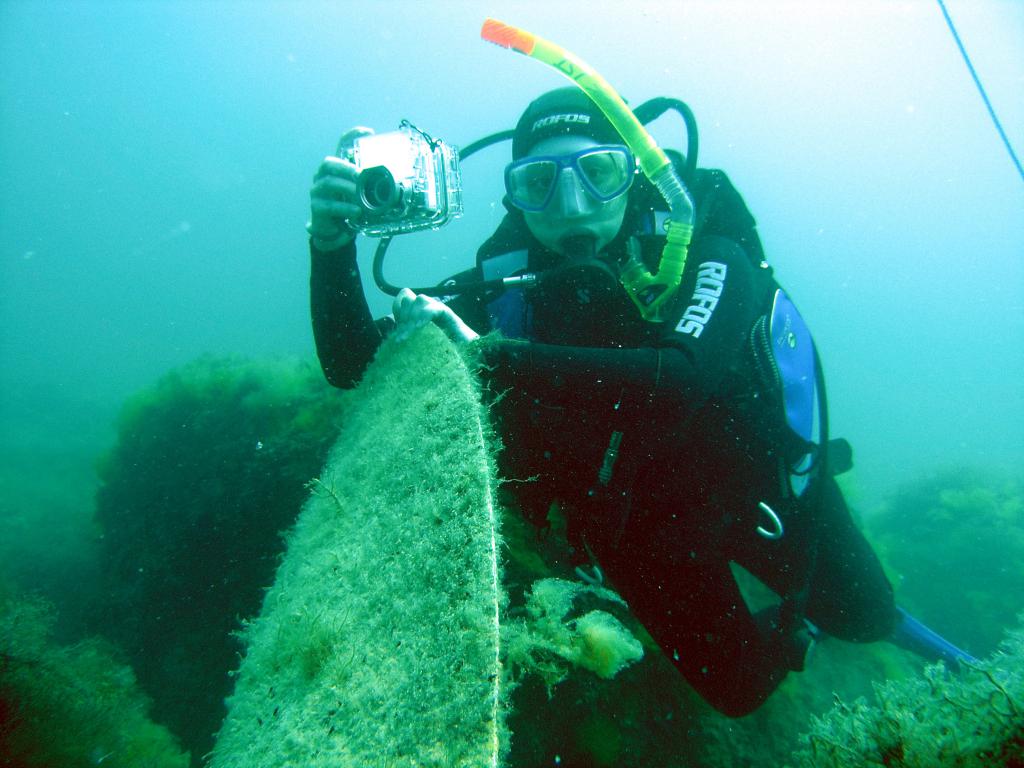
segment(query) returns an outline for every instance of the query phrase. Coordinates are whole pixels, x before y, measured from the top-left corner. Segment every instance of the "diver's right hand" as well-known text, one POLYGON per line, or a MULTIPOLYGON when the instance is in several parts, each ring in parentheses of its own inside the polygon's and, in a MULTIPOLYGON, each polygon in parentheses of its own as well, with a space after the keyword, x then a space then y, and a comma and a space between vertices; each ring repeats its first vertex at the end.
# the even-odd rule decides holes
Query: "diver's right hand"
MULTIPOLYGON (((348 222, 361 216, 362 210, 358 200, 356 183, 358 171, 355 165, 337 156, 326 156, 315 174, 310 194, 311 202, 311 218, 306 227, 317 249, 325 252, 341 249, 355 238, 355 230, 348 222)), ((356 138, 373 133, 372 129, 357 127, 346 132, 339 143, 339 154, 353 143, 356 138)))

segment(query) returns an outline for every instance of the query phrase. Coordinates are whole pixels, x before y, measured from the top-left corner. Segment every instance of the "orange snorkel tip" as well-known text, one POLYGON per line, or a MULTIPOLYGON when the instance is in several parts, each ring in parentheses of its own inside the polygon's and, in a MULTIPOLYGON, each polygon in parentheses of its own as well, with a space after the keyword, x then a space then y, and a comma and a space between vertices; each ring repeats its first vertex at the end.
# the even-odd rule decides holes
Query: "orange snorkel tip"
POLYGON ((483 24, 481 32, 482 39, 496 44, 502 47, 511 49, 527 55, 531 55, 536 42, 536 36, 520 29, 491 18, 486 18, 483 24))

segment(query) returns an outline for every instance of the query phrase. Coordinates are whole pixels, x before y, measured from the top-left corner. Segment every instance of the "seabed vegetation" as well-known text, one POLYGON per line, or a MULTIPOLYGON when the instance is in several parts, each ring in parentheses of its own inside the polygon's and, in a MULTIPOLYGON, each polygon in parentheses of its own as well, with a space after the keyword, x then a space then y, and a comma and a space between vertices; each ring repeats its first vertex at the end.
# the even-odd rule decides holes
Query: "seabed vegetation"
MULTIPOLYGON (((94 539, 81 544, 97 566, 85 570, 72 599, 44 577, 45 595, 26 578, 37 545, 0 528, 0 553, 6 563, 0 602, 0 766, 201 766, 208 760, 253 641, 265 629, 264 669, 294 669, 289 685, 332 685, 341 692, 355 680, 375 680, 365 713, 401 709, 388 675, 412 685, 408 665, 428 660, 432 621, 421 615, 422 643, 410 634, 376 638, 374 661, 350 642, 370 611, 385 612, 387 603, 295 604, 271 622, 258 619, 283 564, 303 504, 317 504, 325 516, 353 517, 375 497, 372 441, 364 444, 364 461, 350 461, 343 477, 325 470, 329 450, 345 427, 361 418, 309 363, 205 358, 171 372, 124 405, 115 445, 99 460, 94 539), (86 630, 59 623, 63 611, 89 617, 86 630), (368 501, 353 505, 353 488, 362 488, 368 501)), ((888 644, 856 646, 825 638, 806 673, 791 676, 760 711, 735 721, 717 715, 693 694, 622 605, 568 581, 557 520, 545 540, 508 507, 493 511, 499 521, 501 655, 474 695, 502 703, 502 727, 463 730, 465 738, 498 733, 495 765, 514 766, 901 766, 1022 766, 1024 759, 1024 492, 1017 478, 960 467, 906 484, 881 510, 862 521, 895 583, 900 604, 980 660, 956 670, 925 664, 888 644)), ((467 474, 439 488, 414 473, 415 438, 390 435, 397 448, 396 486, 420 523, 459 536, 446 511, 470 504, 480 487, 467 474), (440 491, 446 504, 432 507, 440 491)), ((406 601, 448 579, 440 563, 401 569, 401 554, 375 564, 349 548, 344 537, 323 547, 317 579, 358 572, 397 579, 406 601)), ((471 765, 467 754, 451 747, 451 733, 419 734, 423 752, 380 757, 380 765, 471 765)), ((258 716, 263 723, 282 717, 284 689, 267 684, 258 716)), ((465 611, 461 624, 482 636, 495 606, 493 595, 484 609, 465 611)), ((329 737, 341 733, 340 708, 324 699, 320 730, 329 737)), ((449 671, 415 678, 432 687, 460 664, 445 656, 449 671)), ((467 541, 448 538, 443 543, 456 562, 467 541)), ((443 416, 446 398, 433 395, 425 409, 443 416)), ((453 478, 451 461, 437 460, 431 470, 453 478)), ((455 650, 468 636, 455 632, 445 641, 455 650)), ((404 553, 415 553, 425 534, 408 541, 404 553)), ((444 431, 440 440, 453 444, 461 435, 444 431)), ((290 572, 293 585, 304 571, 299 563, 290 572)), ((46 526, 46 509, 40 509, 35 525, 46 526)), ((449 695, 446 706, 471 706, 449 695)), ((298 718, 292 729, 314 727, 298 718)))

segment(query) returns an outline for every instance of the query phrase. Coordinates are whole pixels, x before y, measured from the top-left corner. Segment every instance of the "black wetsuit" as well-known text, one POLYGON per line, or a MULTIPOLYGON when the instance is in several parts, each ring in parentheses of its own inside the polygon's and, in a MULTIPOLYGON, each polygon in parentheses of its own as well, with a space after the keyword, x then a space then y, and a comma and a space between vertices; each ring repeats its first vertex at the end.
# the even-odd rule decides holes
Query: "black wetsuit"
MULTIPOLYGON (((786 429, 777 383, 757 360, 757 323, 770 311, 777 286, 763 256, 751 215, 723 173, 701 169, 689 186, 697 204, 697 222, 674 312, 666 323, 645 322, 622 290, 598 308, 540 290, 456 298, 450 306, 480 334, 496 328, 518 338, 488 346, 490 388, 507 393, 497 406, 504 444, 502 474, 514 478, 538 477, 537 482, 512 484, 525 515, 542 521, 553 498, 566 510, 571 541, 592 551, 613 585, 688 681, 717 709, 742 716, 762 703, 790 669, 800 667, 791 650, 792 636, 803 615, 825 632, 848 640, 867 641, 888 637, 895 619, 892 591, 872 550, 854 524, 833 477, 820 470, 799 495, 786 478, 796 455, 807 450, 786 429), (731 571, 729 561, 740 564, 784 598, 777 631, 747 609, 731 571), (756 529, 766 524, 761 502, 779 514, 786 533, 778 540, 766 540, 756 529), (598 478, 613 434, 622 435, 610 477, 598 478)), ((333 254, 312 250, 311 305, 317 349, 326 376, 335 386, 348 387, 357 382, 388 327, 368 313, 351 245, 333 254)), ((520 213, 511 208, 498 231, 479 249, 477 268, 456 277, 457 282, 524 268, 542 270, 559 260, 531 236, 520 213)), ((622 231, 603 253, 612 263, 637 246, 654 267, 664 242, 655 223, 657 200, 650 189, 635 184, 622 231)))

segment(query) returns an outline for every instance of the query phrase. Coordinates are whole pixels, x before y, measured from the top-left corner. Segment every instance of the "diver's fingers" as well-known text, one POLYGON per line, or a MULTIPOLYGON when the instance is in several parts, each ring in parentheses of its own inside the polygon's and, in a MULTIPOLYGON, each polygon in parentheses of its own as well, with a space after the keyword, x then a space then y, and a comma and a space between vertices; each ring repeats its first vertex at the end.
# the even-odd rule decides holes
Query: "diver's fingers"
POLYGON ((327 156, 321 162, 314 176, 314 183, 325 177, 338 177, 351 180, 354 183, 358 175, 358 169, 353 163, 335 156, 327 156))
POLYGON ((438 299, 422 294, 416 294, 407 288, 403 288, 396 297, 393 303, 393 312, 396 323, 394 339, 400 342, 405 340, 414 332, 425 325, 432 322, 442 329, 448 337, 457 342, 468 342, 480 338, 478 334, 471 328, 449 307, 438 299))
POLYGON ((392 306, 392 313, 396 322, 400 324, 406 315, 406 307, 414 300, 416 295, 408 288, 402 288, 394 298, 392 306))
POLYGON ((355 126, 344 133, 339 140, 338 147, 339 155, 342 149, 348 149, 352 147, 357 139, 362 137, 369 136, 374 134, 374 129, 363 126, 355 126))
POLYGON ((442 304, 442 311, 437 314, 434 318, 434 322, 444 331, 449 338, 456 342, 472 342, 480 336, 458 316, 450 307, 442 304))
POLYGON ((421 294, 417 296, 413 306, 414 316, 417 321, 429 322, 435 319, 446 311, 445 304, 434 298, 421 294))
POLYGON ((331 219, 356 219, 362 214, 362 208, 359 204, 355 182, 346 176, 325 175, 316 180, 310 192, 311 210, 315 221, 318 217, 325 217, 331 219))
POLYGON ((417 295, 405 287, 397 294, 393 304, 393 313, 396 324, 395 339, 401 342, 415 331, 444 314, 446 310, 445 305, 435 299, 423 294, 417 295))
POLYGON ((392 310, 396 325, 393 337, 395 341, 400 342, 405 340, 430 320, 429 316, 425 316, 423 310, 426 297, 416 294, 407 288, 402 288, 396 296, 393 302, 392 310))
POLYGON ((357 203, 359 199, 355 182, 335 177, 324 177, 314 183, 310 191, 310 200, 336 200, 357 203))
POLYGON ((430 321, 438 314, 444 310, 444 306, 439 301, 423 294, 414 294, 410 289, 402 289, 396 299, 394 305, 396 321, 400 323, 405 322, 419 325, 430 321))
POLYGON ((311 211, 314 218, 317 219, 324 218, 334 220, 344 220, 357 219, 362 211, 360 206, 351 202, 335 200, 327 200, 315 198, 311 201, 311 211))

